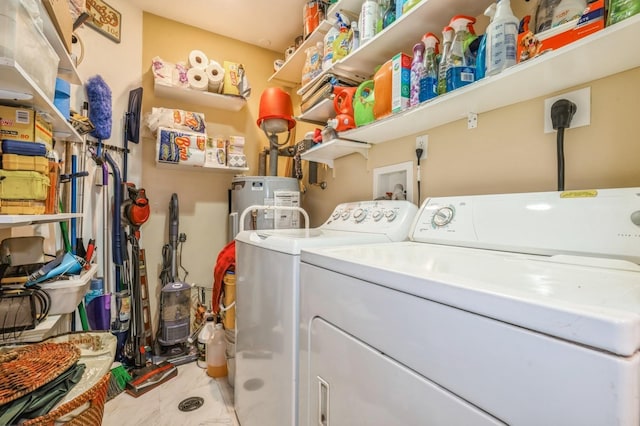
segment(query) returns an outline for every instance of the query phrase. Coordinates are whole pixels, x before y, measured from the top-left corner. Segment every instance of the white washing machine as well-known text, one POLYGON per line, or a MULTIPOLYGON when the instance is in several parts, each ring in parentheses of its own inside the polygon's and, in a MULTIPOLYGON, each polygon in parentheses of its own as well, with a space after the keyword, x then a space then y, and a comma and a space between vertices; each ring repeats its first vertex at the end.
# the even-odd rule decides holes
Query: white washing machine
POLYGON ((299 425, 351 426, 430 425, 634 425, 640 425, 640 188, 439 198, 427 199, 416 216, 410 237, 412 241, 362 246, 303 249, 301 256, 299 425))
POLYGON ((236 413, 242 426, 284 426, 297 424, 297 394, 300 249, 307 247, 338 246, 353 244, 367 244, 406 240, 418 207, 407 201, 365 201, 338 205, 323 226, 313 229, 265 230, 240 232, 236 237, 236 368, 234 391, 236 413))

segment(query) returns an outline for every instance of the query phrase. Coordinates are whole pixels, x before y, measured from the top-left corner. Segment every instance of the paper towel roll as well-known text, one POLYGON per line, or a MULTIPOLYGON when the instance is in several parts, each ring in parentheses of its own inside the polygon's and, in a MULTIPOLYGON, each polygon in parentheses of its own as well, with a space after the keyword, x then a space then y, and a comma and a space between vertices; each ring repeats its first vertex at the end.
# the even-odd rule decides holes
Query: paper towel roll
POLYGON ((198 68, 190 68, 187 72, 188 87, 194 90, 204 91, 207 90, 208 84, 208 79, 204 69, 198 68))
POLYGON ((189 55, 189 61, 190 67, 194 68, 198 68, 205 69, 209 63, 209 59, 207 57, 205 53, 199 50, 192 50, 189 55))
POLYGON ((209 64, 205 70, 208 80, 208 90, 211 92, 218 93, 221 91, 224 78, 224 68, 220 64, 213 60, 211 60, 209 64))

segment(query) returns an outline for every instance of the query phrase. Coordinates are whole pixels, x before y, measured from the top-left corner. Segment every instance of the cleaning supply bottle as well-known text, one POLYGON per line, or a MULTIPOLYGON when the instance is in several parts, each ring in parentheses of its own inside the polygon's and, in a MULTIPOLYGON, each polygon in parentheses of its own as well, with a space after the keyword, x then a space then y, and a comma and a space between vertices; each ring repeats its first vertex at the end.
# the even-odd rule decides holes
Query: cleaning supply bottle
POLYGON ((361 45, 373 38, 376 34, 376 25, 378 14, 378 3, 374 0, 365 0, 362 6, 359 18, 358 28, 360 29, 360 43, 361 45))
POLYGON ((487 53, 491 49, 487 47, 487 41, 490 36, 491 26, 496 10, 496 3, 491 3, 484 12, 485 16, 489 17, 489 25, 488 25, 484 35, 481 38, 476 59, 476 67, 475 80, 477 81, 485 77, 486 72, 487 62, 487 53))
POLYGON ((206 347, 206 352, 207 374, 211 377, 223 377, 227 375, 226 350, 226 342, 225 335, 222 323, 217 323, 215 326, 213 335, 208 339, 206 347))
POLYGON ((488 35, 487 44, 489 47, 487 54, 486 67, 486 75, 494 75, 500 73, 505 69, 516 64, 517 38, 518 34, 519 20, 512 12, 510 4, 510 0, 498 0, 494 17, 488 28, 488 35))
POLYGON ((338 36, 340 32, 339 28, 337 24, 335 24, 328 30, 324 37, 323 42, 322 70, 325 71, 329 69, 332 65, 334 61, 334 41, 338 36))
POLYGON ((425 73, 424 62, 425 45, 420 41, 413 46, 413 56, 411 64, 410 79, 410 87, 409 106, 411 107, 420 103, 420 82, 425 73))
POLYGON ((455 31, 454 37, 451 46, 446 74, 447 92, 454 90, 474 82, 475 76, 475 61, 470 64, 467 49, 472 35, 469 29, 469 24, 475 23, 475 18, 469 16, 457 15, 450 20, 450 25, 455 31))
POLYGON ((382 31, 383 27, 384 16, 388 8, 389 4, 389 0, 377 0, 378 4, 378 12, 376 22, 376 34, 380 33, 382 31))
POLYGON ((587 0, 561 0, 559 4, 555 7, 551 25, 552 28, 581 17, 586 8, 587 4, 587 0))
POLYGON ((542 32, 551 28, 555 9, 558 4, 559 4, 560 0, 539 0, 539 3, 537 5, 535 15, 535 29, 534 33, 538 33, 542 32))
POLYGON ((203 359, 206 355, 206 346, 208 341, 215 332, 215 324, 213 315, 209 314, 205 320, 205 324, 200 331, 197 338, 197 346, 199 354, 201 355, 203 359))
POLYGON ((339 32, 333 41, 333 51, 332 64, 347 56, 350 52, 349 26, 346 18, 337 13, 337 21, 336 25, 339 27, 339 32))
POLYGON ((357 20, 356 22, 355 20, 351 22, 350 37, 351 42, 350 45, 350 52, 352 52, 359 48, 360 44, 360 32, 359 30, 357 20))
POLYGON ((384 29, 388 26, 392 24, 396 19, 396 4, 395 0, 390 0, 389 4, 383 16, 383 22, 382 29, 384 29))
POLYGON ((424 60, 424 73, 420 80, 420 85, 419 102, 423 102, 438 96, 437 88, 438 80, 438 69, 437 58, 439 42, 438 38, 432 33, 427 33, 422 37, 422 42, 425 47, 424 60))
POLYGON ((454 34, 454 30, 449 26, 443 27, 442 36, 443 49, 438 66, 438 96, 447 92, 446 76, 449 63, 452 42, 454 34))

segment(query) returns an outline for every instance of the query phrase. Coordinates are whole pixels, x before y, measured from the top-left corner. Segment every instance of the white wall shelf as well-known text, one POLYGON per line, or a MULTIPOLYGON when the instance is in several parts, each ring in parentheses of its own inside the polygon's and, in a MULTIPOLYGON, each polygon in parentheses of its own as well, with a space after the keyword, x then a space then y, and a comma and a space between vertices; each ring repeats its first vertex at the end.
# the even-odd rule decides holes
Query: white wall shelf
POLYGON ((437 97, 427 102, 399 113, 358 128, 339 133, 341 138, 362 141, 374 144, 385 142, 414 134, 467 117, 470 112, 478 114, 550 94, 640 66, 640 55, 629 54, 628 47, 629 40, 640 40, 640 15, 636 15, 605 29, 558 49, 512 67, 495 76, 488 77, 457 90, 437 97))
POLYGON ((0 100, 2 103, 25 106, 30 106, 39 112, 46 113, 50 121, 53 125, 54 136, 60 139, 82 142, 82 138, 62 114, 57 109, 52 102, 24 70, 15 60, 4 57, 0 57, 0 100))
POLYGON ((315 145, 314 147, 300 155, 303 160, 319 162, 325 164, 334 169, 334 160, 341 157, 354 153, 358 153, 366 159, 368 158, 368 150, 370 149, 371 145, 367 143, 357 142, 338 139, 333 139, 333 140, 315 145))
POLYGON ((167 170, 185 170, 205 172, 237 173, 241 173, 249 171, 249 167, 223 167, 201 166, 197 166, 189 164, 182 164, 178 163, 176 164, 161 162, 156 161, 156 167, 167 170))
POLYGON ((324 99, 306 111, 296 118, 298 120, 318 124, 322 124, 326 125, 327 120, 336 116, 336 113, 334 107, 334 99, 324 99))
POLYGON ((36 225, 39 224, 60 222, 68 220, 72 218, 81 218, 83 213, 62 213, 60 214, 25 215, 0 215, 0 229, 22 226, 36 225))
POLYGON ((246 105, 246 100, 243 96, 226 95, 214 93, 206 91, 200 91, 172 86, 170 86, 154 81, 154 89, 155 95, 160 97, 203 106, 237 112, 241 110, 246 105))

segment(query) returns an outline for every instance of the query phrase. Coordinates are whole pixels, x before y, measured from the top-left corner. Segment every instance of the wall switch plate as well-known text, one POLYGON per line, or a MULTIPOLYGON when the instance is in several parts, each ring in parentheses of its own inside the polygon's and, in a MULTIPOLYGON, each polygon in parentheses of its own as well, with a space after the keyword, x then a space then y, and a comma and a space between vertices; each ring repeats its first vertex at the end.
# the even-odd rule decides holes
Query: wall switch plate
POLYGON ((581 89, 545 99, 544 104, 544 133, 551 133, 557 131, 553 129, 551 117, 551 107, 557 100, 566 99, 576 104, 576 112, 571 121, 571 124, 569 128, 573 128, 590 125, 590 108, 591 100, 590 96, 591 92, 590 87, 581 89))

